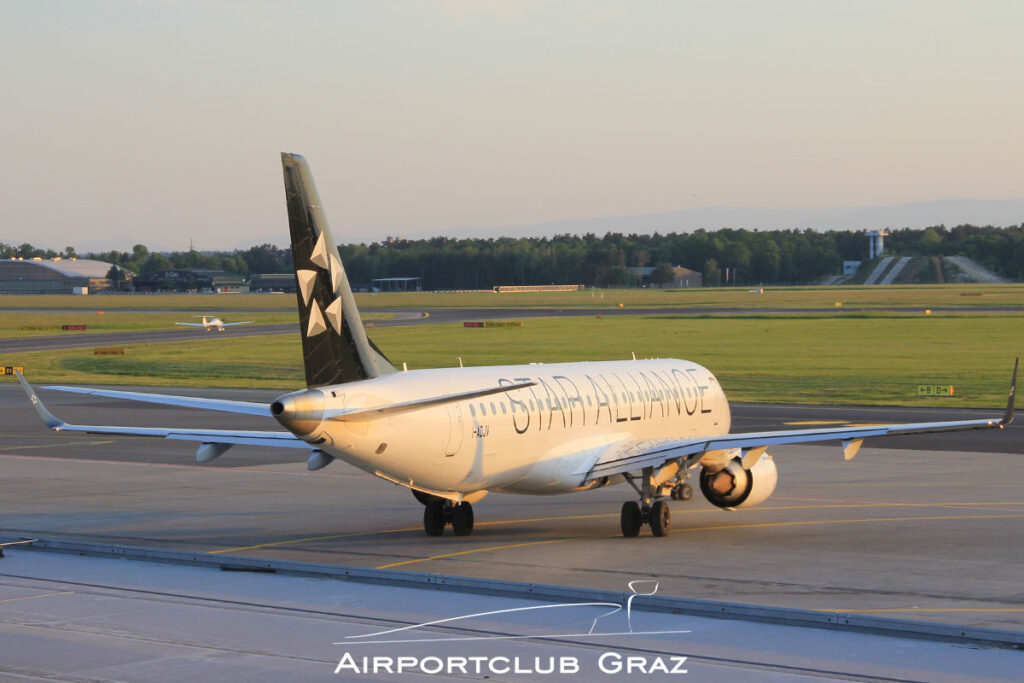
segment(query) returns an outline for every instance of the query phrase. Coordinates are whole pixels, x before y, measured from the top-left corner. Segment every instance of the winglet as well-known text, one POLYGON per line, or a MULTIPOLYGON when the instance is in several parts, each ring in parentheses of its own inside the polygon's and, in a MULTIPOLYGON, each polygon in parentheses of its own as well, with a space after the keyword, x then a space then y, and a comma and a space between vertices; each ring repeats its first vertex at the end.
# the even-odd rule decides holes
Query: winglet
POLYGON ((1008 400, 1006 410, 1002 419, 999 424, 1003 426, 1009 425, 1013 421, 1014 415, 1014 410, 1015 390, 1017 378, 1017 373, 1019 361, 1019 356, 1015 361, 1015 365, 1012 377, 1010 391, 1009 389, 1008 400))
POLYGON ((46 409, 42 402, 37 396, 32 388, 19 371, 15 370, 15 374, 25 390, 33 406, 44 423, 50 428, 55 430, 59 430, 67 424, 56 417, 46 409))

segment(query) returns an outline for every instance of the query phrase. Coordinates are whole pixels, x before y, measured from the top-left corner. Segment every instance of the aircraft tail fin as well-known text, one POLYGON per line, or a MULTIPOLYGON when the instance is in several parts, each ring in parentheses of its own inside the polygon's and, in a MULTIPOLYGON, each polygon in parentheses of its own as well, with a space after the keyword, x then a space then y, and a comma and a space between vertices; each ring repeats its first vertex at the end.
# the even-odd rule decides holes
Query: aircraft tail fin
POLYGON ((347 277, 321 205, 308 163, 303 156, 282 152, 282 158, 301 333, 307 386, 314 387, 363 380, 398 371, 395 367, 367 338, 347 277))

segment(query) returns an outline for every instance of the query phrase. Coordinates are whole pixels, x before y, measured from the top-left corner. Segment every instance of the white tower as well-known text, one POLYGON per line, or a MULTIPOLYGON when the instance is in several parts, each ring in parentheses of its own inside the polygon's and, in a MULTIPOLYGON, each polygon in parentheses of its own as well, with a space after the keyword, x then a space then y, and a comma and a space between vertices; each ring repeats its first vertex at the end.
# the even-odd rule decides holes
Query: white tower
POLYGON ((867 235, 869 239, 869 260, 882 256, 884 245, 884 237, 889 235, 887 230, 881 229, 867 232, 867 235))

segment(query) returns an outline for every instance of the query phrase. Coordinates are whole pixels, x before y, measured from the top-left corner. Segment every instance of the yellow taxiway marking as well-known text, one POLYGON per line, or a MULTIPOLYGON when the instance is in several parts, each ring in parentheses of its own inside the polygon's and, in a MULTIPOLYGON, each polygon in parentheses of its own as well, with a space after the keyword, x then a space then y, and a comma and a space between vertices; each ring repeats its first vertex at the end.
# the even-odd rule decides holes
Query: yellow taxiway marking
POLYGON ((467 550, 392 563, 376 567, 376 569, 387 569, 416 563, 448 558, 482 552, 494 551, 538 545, 559 543, 574 540, 578 540, 582 537, 572 537, 574 538, 553 539, 496 546, 492 546, 467 550))
POLYGON ((250 550, 266 548, 298 543, 328 540, 353 537, 414 531, 423 528, 418 526, 398 529, 366 531, 364 532, 357 532, 287 540, 247 546, 222 549, 208 552, 207 554, 223 554, 246 550, 250 550))
POLYGON ((749 510, 752 512, 757 511, 774 511, 797 510, 858 508, 897 507, 962 507, 1017 506, 1024 505, 1024 501, 1010 502, 986 502, 942 502, 920 503, 890 503, 886 502, 876 503, 855 503, 833 504, 807 505, 763 507, 749 510))
POLYGON ((846 524, 913 521, 937 521, 960 520, 999 519, 1024 518, 1024 514, 1015 514, 1011 515, 957 515, 935 516, 903 517, 873 518, 829 520, 818 520, 726 525, 686 528, 674 531, 674 533, 682 533, 702 531, 744 529, 775 527, 804 526, 836 524, 846 524))
MULTIPOLYGON (((997 519, 1024 518, 1024 513, 1014 515, 963 515, 912 517, 872 518, 845 520, 823 520, 725 525, 685 528, 673 531, 675 533, 685 533, 705 531, 777 527, 886 522, 956 520, 997 519)), ((480 548, 392 563, 376 567, 376 569, 385 569, 482 552, 496 551, 531 546, 581 540, 587 537, 570 537, 572 538, 555 539, 480 548)))
MULTIPOLYGON (((897 480, 898 481, 830 481, 802 484, 796 483, 788 485, 792 488, 808 488, 813 487, 817 489, 829 487, 845 487, 849 486, 860 487, 891 487, 895 486, 906 487, 927 487, 931 488, 946 487, 963 487, 963 481, 950 478, 948 480, 931 482, 931 481, 914 482, 897 480)), ((986 487, 1010 487, 1019 488, 1019 484, 1015 481, 1007 481, 1003 482, 971 482, 971 488, 986 487)))
MULTIPOLYGON (((817 505, 765 507, 750 510, 750 512, 858 508, 895 507, 960 507, 983 506, 1011 506, 1024 505, 1024 501, 1019 502, 987 502, 981 503, 963 502, 935 503, 864 503, 817 505)), ((300 543, 369 536, 377 534, 390 534, 416 531, 422 528, 418 526, 395 529, 366 531, 284 540, 246 546, 227 548, 208 552, 207 554, 225 554, 248 550, 254 550, 300 543)), ((477 522, 476 526, 495 526, 537 522, 608 518, 618 517, 618 513, 602 513, 602 514, 559 516, 477 522)), ((689 514, 713 511, 705 509, 677 511, 673 514, 689 514)), ((732 526, 712 528, 738 528, 732 526)), ((830 523, 828 520, 814 523, 830 523)))
POLYGON ((827 610, 821 609, 815 611, 821 612, 856 613, 860 614, 867 613, 896 613, 919 612, 937 613, 950 612, 1024 612, 1024 608, 891 608, 889 609, 861 609, 855 610, 831 609, 827 610))
POLYGON ((502 520, 479 522, 475 526, 483 526, 513 524, 533 522, 569 520, 592 519, 614 517, 618 517, 619 513, 602 513, 600 514, 559 516, 535 518, 529 518, 510 520, 502 520))
POLYGON ((12 598, 4 599, 0 599, 0 603, 4 603, 23 600, 42 598, 46 597, 73 594, 75 591, 67 591, 65 592, 59 592, 44 594, 12 598))
MULTIPOLYGON (((423 527, 418 526, 396 529, 359 532, 286 540, 241 547, 237 547, 211 551, 207 554, 223 554, 241 551, 274 547, 305 542, 329 540, 354 537, 415 531, 419 530, 423 527)), ((527 518, 523 519, 486 521, 476 523, 476 526, 491 526, 534 522, 597 518, 618 517, 614 512, 594 515, 581 515, 557 517, 527 518)))
POLYGON ((90 446, 105 445, 115 443, 113 440, 104 440, 102 441, 73 441, 50 444, 14 446, 2 446, 3 450, 14 450, 35 449, 74 446, 90 446))

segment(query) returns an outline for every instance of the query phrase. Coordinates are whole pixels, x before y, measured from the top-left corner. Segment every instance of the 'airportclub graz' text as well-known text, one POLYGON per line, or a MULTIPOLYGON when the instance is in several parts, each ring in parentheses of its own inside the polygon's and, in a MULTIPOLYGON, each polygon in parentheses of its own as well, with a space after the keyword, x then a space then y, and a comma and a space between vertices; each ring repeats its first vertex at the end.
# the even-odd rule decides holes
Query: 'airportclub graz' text
MULTIPOLYGON (((520 657, 492 656, 429 656, 425 657, 407 656, 369 656, 355 657, 347 651, 341 658, 335 670, 334 674, 391 675, 407 673, 462 675, 572 675, 587 673, 577 656, 520 657)), ((605 652, 597 657, 594 666, 599 673, 609 675, 686 674, 685 663, 687 656, 659 656, 625 655, 614 652, 605 652)))

